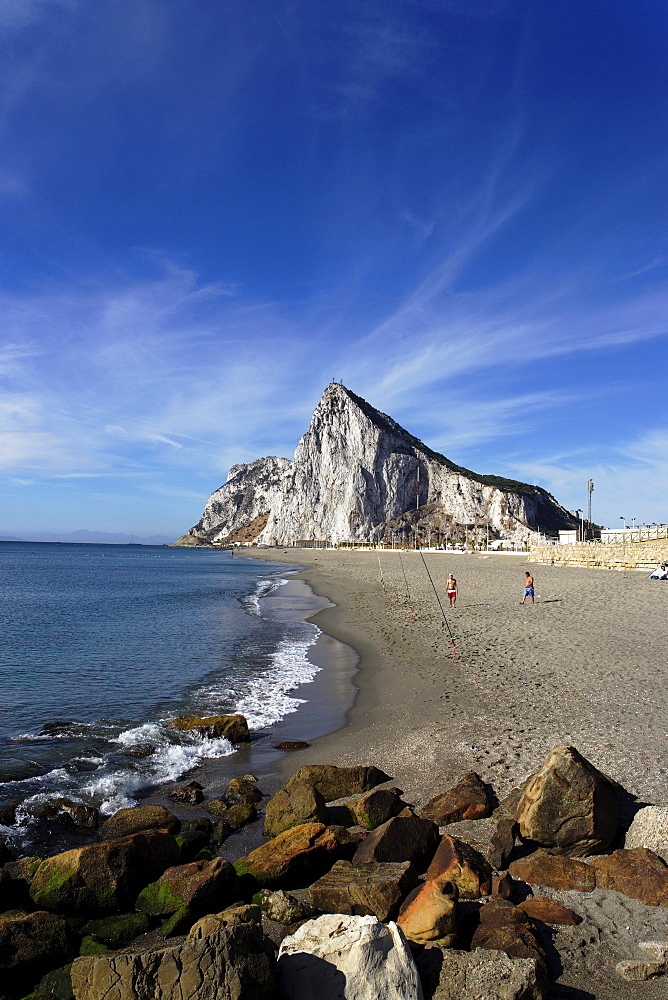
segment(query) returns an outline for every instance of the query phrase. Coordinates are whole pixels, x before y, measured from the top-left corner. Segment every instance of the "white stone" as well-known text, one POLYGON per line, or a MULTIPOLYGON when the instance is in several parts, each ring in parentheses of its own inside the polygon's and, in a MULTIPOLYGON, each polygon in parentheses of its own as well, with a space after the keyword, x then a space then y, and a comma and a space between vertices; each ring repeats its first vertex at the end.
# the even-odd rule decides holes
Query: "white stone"
POLYGON ((644 847, 651 850, 660 856, 668 863, 668 806, 647 806, 642 808, 636 813, 625 838, 625 849, 644 847))
POLYGON ((267 525, 255 539, 260 543, 292 544, 298 540, 347 541, 368 541, 380 536, 378 526, 415 508, 419 473, 419 504, 438 503, 458 524, 486 521, 504 538, 528 539, 531 525, 546 524, 557 518, 568 524, 569 516, 546 491, 534 486, 518 493, 481 482, 474 474, 458 468, 343 386, 334 383, 328 386, 312 417, 310 427, 297 446, 293 460, 271 457, 232 467, 226 483, 209 498, 200 522, 187 533, 217 541, 244 527, 262 515, 269 514, 267 525))
POLYGON ((296 933, 283 939, 278 958, 278 979, 289 1000, 413 1000, 424 1000, 416 967, 402 934, 394 922, 380 923, 374 916, 352 916, 337 914, 326 914, 302 925, 296 933))

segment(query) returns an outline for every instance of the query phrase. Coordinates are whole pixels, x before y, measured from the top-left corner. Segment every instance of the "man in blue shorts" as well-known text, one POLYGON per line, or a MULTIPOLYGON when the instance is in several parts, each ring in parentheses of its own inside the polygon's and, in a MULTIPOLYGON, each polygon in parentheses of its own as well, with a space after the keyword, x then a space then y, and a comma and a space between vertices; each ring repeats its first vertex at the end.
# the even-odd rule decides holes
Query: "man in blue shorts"
POLYGON ((524 594, 523 598, 520 602, 520 604, 524 604, 527 597, 530 597, 532 604, 535 603, 534 598, 534 579, 527 570, 525 573, 525 579, 524 594))

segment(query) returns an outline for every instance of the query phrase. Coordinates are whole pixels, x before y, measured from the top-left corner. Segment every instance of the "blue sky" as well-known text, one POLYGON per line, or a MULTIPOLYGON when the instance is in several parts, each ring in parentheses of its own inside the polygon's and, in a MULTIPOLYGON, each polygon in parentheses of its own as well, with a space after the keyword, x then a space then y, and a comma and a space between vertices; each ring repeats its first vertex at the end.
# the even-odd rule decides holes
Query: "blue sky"
POLYGON ((615 527, 621 515, 641 521, 668 521, 668 412, 666 405, 668 306, 668 7, 663 0, 130 0, 0 0, 0 531, 7 534, 84 528, 177 536, 191 526, 231 465, 271 453, 290 457, 324 388, 335 377, 460 465, 541 484, 568 508, 586 507, 586 480, 594 478, 594 519, 615 527))

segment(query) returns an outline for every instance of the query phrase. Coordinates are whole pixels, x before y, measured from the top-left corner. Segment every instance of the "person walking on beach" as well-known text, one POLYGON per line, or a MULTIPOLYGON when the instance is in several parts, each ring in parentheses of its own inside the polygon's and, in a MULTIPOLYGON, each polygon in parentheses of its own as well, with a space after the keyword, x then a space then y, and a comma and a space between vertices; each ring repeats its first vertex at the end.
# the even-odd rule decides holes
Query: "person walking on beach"
POLYGON ((525 602, 527 597, 530 597, 533 605, 535 603, 534 596, 534 579, 528 571, 525 571, 525 578, 524 595, 520 603, 522 606, 525 602))
POLYGON ((447 595, 449 599, 450 607, 456 606, 456 602, 458 590, 457 582, 453 575, 450 574, 447 581, 446 588, 447 595))

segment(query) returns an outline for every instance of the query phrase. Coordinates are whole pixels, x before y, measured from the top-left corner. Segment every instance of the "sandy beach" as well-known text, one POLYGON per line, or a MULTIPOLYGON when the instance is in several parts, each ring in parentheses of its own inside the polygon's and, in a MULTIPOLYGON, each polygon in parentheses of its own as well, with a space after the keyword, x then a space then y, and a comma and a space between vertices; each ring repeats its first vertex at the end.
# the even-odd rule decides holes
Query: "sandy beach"
MULTIPOLYGON (((668 688, 665 663, 668 587, 639 573, 528 565, 522 555, 425 554, 426 563, 444 606, 459 656, 455 657, 420 553, 264 549, 244 554, 306 566, 300 577, 335 606, 320 611, 313 619, 324 632, 353 647, 359 655, 356 698, 343 728, 315 740, 309 749, 283 757, 278 766, 286 779, 302 763, 374 764, 386 771, 418 807, 473 768, 502 798, 538 767, 549 750, 570 743, 630 793, 629 813, 640 804, 668 805, 668 688), (526 568, 536 577, 536 604, 520 605, 526 568), (444 591, 449 571, 459 580, 457 608, 448 609, 444 591)), ((615 893, 596 892, 568 903, 586 917, 580 928, 561 928, 554 938, 564 966, 553 996, 601 1000, 629 998, 668 999, 666 979, 640 984, 623 983, 613 974, 616 960, 636 957, 638 941, 664 938, 668 928, 668 910, 645 907, 615 893)), ((485 820, 476 827, 477 838, 486 836, 485 820)))

